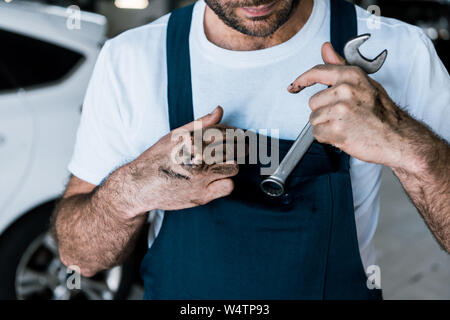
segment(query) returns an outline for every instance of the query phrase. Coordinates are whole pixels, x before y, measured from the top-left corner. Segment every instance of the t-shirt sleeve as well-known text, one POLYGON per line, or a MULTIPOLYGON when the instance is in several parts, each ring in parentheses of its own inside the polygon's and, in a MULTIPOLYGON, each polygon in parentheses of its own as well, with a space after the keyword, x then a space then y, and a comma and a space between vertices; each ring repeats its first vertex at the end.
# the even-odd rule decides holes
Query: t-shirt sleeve
POLYGON ((409 73, 405 75, 405 88, 404 92, 405 96, 406 109, 417 119, 425 123, 437 134, 448 141, 450 140, 450 78, 447 70, 438 56, 434 47, 430 39, 419 29, 415 49, 412 56, 409 73))
POLYGON ((87 90, 83 105, 81 119, 72 158, 69 164, 68 169, 73 175, 91 184, 98 185, 113 171, 130 160, 129 155, 133 153, 127 137, 127 131, 123 122, 124 113, 122 103, 123 86, 116 72, 112 58, 110 42, 106 42, 99 55, 87 90))

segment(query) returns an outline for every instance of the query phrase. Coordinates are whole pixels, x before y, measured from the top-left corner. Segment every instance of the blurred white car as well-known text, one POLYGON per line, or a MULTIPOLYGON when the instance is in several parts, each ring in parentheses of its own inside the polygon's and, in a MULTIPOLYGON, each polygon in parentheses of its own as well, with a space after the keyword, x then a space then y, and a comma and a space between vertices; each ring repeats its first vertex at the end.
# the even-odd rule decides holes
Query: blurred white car
POLYGON ((61 196, 68 179, 67 165, 71 156, 80 115, 83 97, 99 51, 105 39, 106 19, 101 15, 34 3, 20 2, 6 3, 0 0, 0 276, 0 299, 118 299, 126 296, 135 270, 131 263, 101 273, 91 279, 81 278, 81 290, 69 290, 66 285, 66 278, 71 275, 59 260, 54 242, 48 232, 49 220, 56 200, 61 196))

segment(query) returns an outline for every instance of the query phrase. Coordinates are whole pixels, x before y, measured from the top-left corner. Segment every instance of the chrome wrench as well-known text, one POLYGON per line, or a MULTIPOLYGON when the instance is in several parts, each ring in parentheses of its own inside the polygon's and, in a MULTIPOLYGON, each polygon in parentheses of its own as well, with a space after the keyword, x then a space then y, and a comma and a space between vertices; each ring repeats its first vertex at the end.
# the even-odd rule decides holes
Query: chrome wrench
MULTIPOLYGON (((286 155, 278 167, 273 174, 263 180, 260 185, 261 189, 267 194, 271 196, 276 197, 283 195, 285 191, 285 182, 288 177, 312 144, 314 140, 312 129, 312 125, 308 122, 307 124, 303 129, 286 155)), ((370 38, 371 34, 363 34, 352 39, 347 42, 344 48, 344 56, 348 65, 358 66, 368 74, 372 74, 378 71, 385 62, 388 53, 387 49, 382 52, 374 59, 369 59, 363 56, 359 50, 359 47, 370 38)))

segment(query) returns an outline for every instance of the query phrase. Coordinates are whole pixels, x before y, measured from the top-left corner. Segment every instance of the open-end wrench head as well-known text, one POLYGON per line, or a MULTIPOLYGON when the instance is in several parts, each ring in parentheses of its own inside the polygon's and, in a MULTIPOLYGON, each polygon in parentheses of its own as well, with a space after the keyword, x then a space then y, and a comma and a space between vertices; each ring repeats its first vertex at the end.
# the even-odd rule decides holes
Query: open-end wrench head
POLYGON ((364 70, 368 74, 372 74, 376 72, 381 68, 385 61, 387 57, 388 51, 386 50, 380 53, 377 57, 373 59, 369 59, 363 56, 359 50, 359 47, 366 41, 370 38, 371 34, 364 34, 356 37, 352 39, 347 42, 344 48, 344 55, 346 60, 349 65, 357 66, 364 70))

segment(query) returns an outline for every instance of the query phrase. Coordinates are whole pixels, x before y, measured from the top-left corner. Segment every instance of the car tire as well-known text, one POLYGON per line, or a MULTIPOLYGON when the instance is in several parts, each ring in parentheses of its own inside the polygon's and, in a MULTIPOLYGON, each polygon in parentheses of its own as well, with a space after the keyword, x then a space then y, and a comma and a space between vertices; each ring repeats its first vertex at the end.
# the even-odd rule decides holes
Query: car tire
MULTIPOLYGON (((53 210, 55 202, 50 202, 26 214, 18 220, 0 236, 0 274, 2 278, 0 288, 0 300, 35 299, 55 299, 55 295, 51 292, 56 288, 64 290, 62 283, 67 287, 67 279, 60 279, 59 288, 55 282, 55 273, 43 272, 44 269, 49 269, 51 264, 57 265, 59 260, 56 247, 47 250, 52 252, 45 253, 46 245, 39 246, 39 241, 44 241, 49 234, 50 217, 53 210), (52 277, 52 289, 44 288, 28 296, 19 292, 29 290, 28 286, 38 288, 46 282, 50 282, 52 277), (33 270, 33 274, 39 274, 39 279, 34 278, 28 283, 26 278, 17 278, 22 274, 32 274, 28 270, 33 268, 39 271, 33 270), (30 266, 24 263, 26 256, 30 258, 30 266), (46 255, 51 262, 46 268, 46 255), (40 259, 39 264, 31 259, 40 259), (37 248, 35 253, 32 252, 33 246, 37 248)), ((120 276, 114 287, 113 291, 96 295, 91 292, 87 294, 87 289, 83 292, 83 286, 78 290, 70 290, 70 296, 60 294, 56 299, 115 299, 126 299, 136 278, 137 262, 134 253, 120 268, 120 276)), ((97 275, 90 279, 82 277, 82 282, 91 283, 95 282, 96 289, 98 292, 98 280, 94 280, 97 275)), ((63 277, 67 275, 67 269, 61 264, 58 271, 63 277)))

